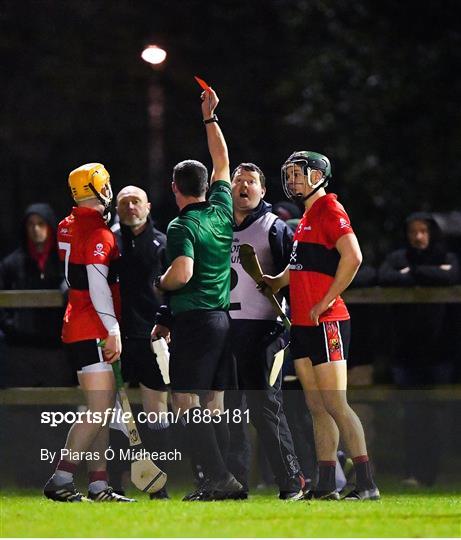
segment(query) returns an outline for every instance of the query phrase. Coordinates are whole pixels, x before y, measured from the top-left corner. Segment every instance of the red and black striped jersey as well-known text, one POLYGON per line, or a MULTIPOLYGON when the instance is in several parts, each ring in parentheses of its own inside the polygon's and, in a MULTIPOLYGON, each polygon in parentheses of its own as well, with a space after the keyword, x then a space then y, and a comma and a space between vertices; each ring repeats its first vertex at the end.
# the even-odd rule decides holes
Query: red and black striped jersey
POLYGON ((120 320, 120 296, 116 263, 120 255, 114 235, 105 223, 101 214, 93 209, 82 207, 74 207, 71 214, 60 222, 57 235, 60 259, 64 261, 66 279, 69 286, 68 302, 64 318, 62 337, 63 342, 68 343, 97 338, 104 339, 107 335, 107 331, 95 310, 90 297, 86 265, 95 264, 101 264, 109 267, 108 282, 112 295, 116 317, 120 320))
MULTIPOLYGON (((289 263, 290 275, 290 297, 292 324, 302 326, 314 326, 309 314, 312 307, 322 300, 329 289, 334 279, 340 259, 340 255, 335 246, 339 238, 344 235, 353 232, 348 215, 341 204, 337 200, 337 196, 331 193, 317 199, 309 210, 305 212, 295 232, 293 248, 289 263)), ((342 298, 338 297, 333 306, 321 315, 318 322, 345 320, 350 318, 347 308, 342 298)))

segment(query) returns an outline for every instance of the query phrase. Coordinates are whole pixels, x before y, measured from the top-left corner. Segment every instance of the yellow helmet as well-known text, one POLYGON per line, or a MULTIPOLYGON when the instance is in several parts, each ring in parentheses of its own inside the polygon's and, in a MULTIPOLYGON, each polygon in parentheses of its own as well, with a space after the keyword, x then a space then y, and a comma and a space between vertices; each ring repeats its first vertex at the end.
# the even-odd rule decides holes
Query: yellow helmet
POLYGON ((71 190, 72 196, 75 202, 79 202, 94 198, 96 198, 107 208, 110 204, 113 196, 110 181, 110 177, 108 172, 102 164, 98 163, 88 163, 77 168, 70 173, 68 183, 71 190))

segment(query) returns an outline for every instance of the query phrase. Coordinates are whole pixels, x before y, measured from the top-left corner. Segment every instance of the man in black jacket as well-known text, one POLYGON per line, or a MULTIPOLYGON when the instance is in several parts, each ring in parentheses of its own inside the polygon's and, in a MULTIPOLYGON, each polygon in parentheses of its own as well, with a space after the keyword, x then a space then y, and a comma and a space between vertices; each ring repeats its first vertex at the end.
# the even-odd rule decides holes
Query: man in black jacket
MULTIPOLYGON (((117 210, 120 220, 120 227, 115 233, 121 255, 119 270, 122 308, 122 319, 121 326, 123 349, 122 372, 125 381, 140 383, 144 412, 149 415, 147 425, 152 436, 156 451, 165 451, 169 444, 169 425, 168 418, 167 389, 150 346, 150 336, 154 321, 155 315, 163 300, 158 290, 153 287, 154 278, 164 272, 166 268, 165 248, 166 244, 166 236, 155 228, 150 215, 151 205, 144 190, 134 186, 126 186, 117 194, 117 210)), ((151 498, 167 498, 167 492, 163 489, 159 492, 152 494, 151 498)), ((161 469, 165 464, 159 463, 161 469)))
POLYGON ((406 220, 406 246, 389 254, 379 269, 379 281, 380 285, 403 286, 446 286, 455 284, 458 280, 459 266, 456 255, 447 251, 443 240, 441 231, 437 223, 430 213, 424 212, 418 212, 410 215, 406 220))
MULTIPOLYGON (((392 373, 396 384, 403 389, 413 389, 431 385, 451 383, 454 369, 452 357, 448 350, 453 334, 449 328, 452 323, 447 304, 424 303, 395 305, 392 311, 392 373)), ((405 223, 406 246, 389 254, 379 269, 378 281, 381 286, 448 286, 457 283, 459 274, 459 266, 456 256, 446 250, 440 229, 431 214, 423 212, 410 214, 405 223)), ((440 442, 437 436, 438 428, 437 410, 434 404, 424 399, 415 402, 409 401, 404 403, 405 447, 405 481, 408 485, 431 484, 435 482, 440 454, 440 442)))
MULTIPOLYGON (((72 384, 73 379, 62 353, 60 342, 63 308, 23 309, 0 309, 0 330, 5 336, 8 345, 5 370, 2 383, 9 386, 55 386, 72 384), (37 353, 37 347, 42 348, 42 353, 37 353)), ((22 241, 19 247, 0 262, 0 285, 4 290, 39 289, 66 289, 61 265, 59 261, 56 243, 56 219, 53 211, 49 205, 44 203, 36 203, 29 206, 25 211, 22 223, 22 241)))

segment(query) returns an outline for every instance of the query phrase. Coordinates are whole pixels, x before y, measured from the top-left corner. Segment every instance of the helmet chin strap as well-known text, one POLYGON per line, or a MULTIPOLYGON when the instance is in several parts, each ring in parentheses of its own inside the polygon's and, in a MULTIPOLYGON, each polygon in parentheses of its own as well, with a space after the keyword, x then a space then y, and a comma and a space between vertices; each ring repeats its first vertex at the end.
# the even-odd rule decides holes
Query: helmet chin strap
POLYGON ((307 174, 307 183, 310 188, 313 188, 313 191, 306 196, 302 196, 301 194, 297 195, 295 195, 295 200, 304 202, 310 198, 312 196, 321 188, 327 184, 325 176, 323 176, 319 182, 315 186, 311 181, 311 176, 312 170, 308 167, 307 174))
POLYGON ((313 191, 306 196, 302 196, 301 194, 297 195, 294 196, 295 200, 304 202, 307 200, 317 192, 320 188, 324 187, 325 183, 323 180, 313 191))
POLYGON ((104 207, 103 217, 108 221, 110 220, 110 213, 111 199, 103 197, 94 187, 91 181, 88 185, 88 186, 98 200, 104 207))

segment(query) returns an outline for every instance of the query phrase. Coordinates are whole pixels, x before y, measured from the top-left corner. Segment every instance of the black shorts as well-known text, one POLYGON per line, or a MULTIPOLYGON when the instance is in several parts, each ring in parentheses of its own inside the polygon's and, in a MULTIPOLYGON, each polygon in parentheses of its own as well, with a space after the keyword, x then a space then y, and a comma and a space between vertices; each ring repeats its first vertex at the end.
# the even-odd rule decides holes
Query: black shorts
POLYGON ((124 338, 122 345, 122 374, 125 382, 139 382, 151 389, 159 391, 166 391, 167 387, 164 382, 154 354, 150 347, 150 338, 124 338))
POLYGON ((227 312, 220 311, 193 310, 175 315, 171 331, 170 358, 170 377, 172 390, 177 392, 192 393, 210 390, 222 390, 235 388, 235 371, 232 356, 229 345, 229 338, 230 320, 227 312))
POLYGON ((78 371, 82 370, 83 367, 100 362, 104 362, 102 348, 98 346, 100 339, 92 339, 88 340, 80 341, 72 343, 64 344, 67 356, 73 370, 78 371))
POLYGON ((346 360, 348 355, 350 340, 351 330, 350 320, 332 321, 321 323, 317 326, 292 326, 290 334, 290 351, 294 360, 307 357, 311 359, 313 365, 317 365, 325 363, 346 360))

